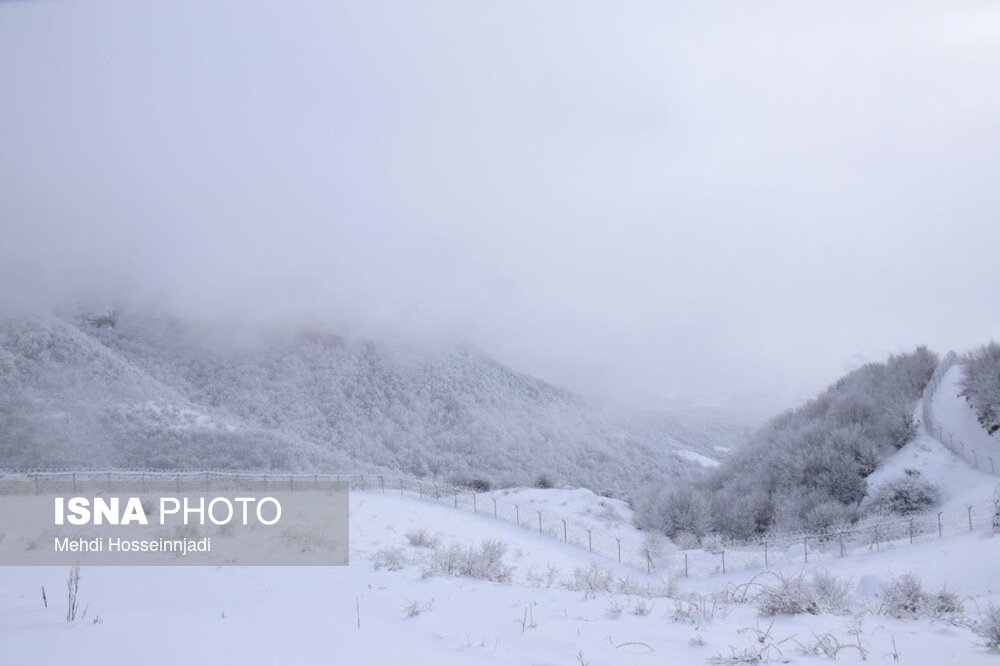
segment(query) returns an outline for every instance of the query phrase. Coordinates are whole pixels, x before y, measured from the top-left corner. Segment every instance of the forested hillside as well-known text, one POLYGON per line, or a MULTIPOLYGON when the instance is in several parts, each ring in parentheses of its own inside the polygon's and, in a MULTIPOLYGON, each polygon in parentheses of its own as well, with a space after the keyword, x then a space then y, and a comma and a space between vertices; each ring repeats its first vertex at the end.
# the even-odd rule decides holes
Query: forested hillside
POLYGON ((213 336, 166 316, 122 314, 104 317, 19 316, 0 324, 0 467, 19 468, 83 466, 268 468, 275 469, 382 469, 450 481, 482 480, 494 484, 533 484, 543 475, 556 483, 588 486, 598 491, 620 494, 643 483, 669 480, 690 464, 669 453, 677 448, 708 452, 705 442, 677 441, 670 432, 640 419, 600 410, 569 392, 507 368, 477 350, 454 346, 405 348, 345 339, 321 330, 301 330, 237 341, 213 336))
POLYGON ((936 366, 937 357, 923 346, 909 353, 891 357, 885 362, 868 364, 850 373, 803 406, 776 417, 751 438, 750 442, 725 460, 721 466, 697 482, 674 488, 652 488, 640 503, 636 519, 645 526, 659 529, 676 536, 686 532, 700 537, 710 531, 741 538, 771 530, 815 529, 852 520, 867 491, 866 479, 886 456, 905 444, 916 430, 913 409, 936 366))
POLYGON ((1000 431, 1000 344, 991 342, 968 355, 964 364, 965 372, 961 383, 962 395, 967 399, 974 409, 981 424, 991 435, 1000 431))

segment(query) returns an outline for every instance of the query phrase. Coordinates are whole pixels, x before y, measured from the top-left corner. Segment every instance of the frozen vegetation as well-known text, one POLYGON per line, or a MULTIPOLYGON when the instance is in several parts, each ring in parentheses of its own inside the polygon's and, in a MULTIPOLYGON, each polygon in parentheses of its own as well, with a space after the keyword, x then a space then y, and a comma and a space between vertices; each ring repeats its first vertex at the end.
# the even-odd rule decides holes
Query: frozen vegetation
POLYGON ((991 342, 968 355, 964 363, 964 373, 961 385, 961 395, 967 399, 975 411, 981 425, 991 435, 1000 430, 1000 344, 991 342))
POLYGON ((720 456, 711 447, 719 430, 695 425, 683 429, 681 442, 671 433, 671 421, 602 410, 567 391, 506 367, 480 352, 464 347, 395 347, 343 338, 323 331, 303 330, 246 340, 218 339, 165 316, 116 314, 68 317, 34 313, 0 320, 0 458, 7 469, 87 467, 386 471, 481 487, 532 485, 544 477, 548 484, 583 486, 618 497, 643 484, 665 484, 699 465, 690 456, 720 456), (672 450, 684 451, 688 459, 669 455, 672 450))
MULTIPOLYGON (((106 664, 140 660, 151 666, 182 663, 246 666, 280 663, 437 664, 664 664, 816 663, 993 664, 1000 641, 1000 573, 992 563, 1000 553, 1000 539, 988 531, 824 562, 821 566, 792 565, 686 578, 666 569, 646 574, 526 529, 439 503, 375 492, 354 492, 351 499, 351 565, 346 567, 162 567, 85 567, 78 571, 53 567, 0 569, 0 661, 12 664, 106 664)), ((600 498, 570 490, 513 490, 526 493, 599 526, 605 524, 600 498)), ((621 524, 622 537, 635 541, 642 533, 621 524)))
MULTIPOLYGON (((675 536, 688 535, 698 539, 711 531, 740 539, 769 531, 816 530, 854 521, 867 494, 867 479, 885 459, 908 443, 919 430, 913 410, 935 368, 938 358, 924 347, 913 352, 892 357, 884 363, 870 363, 845 376, 807 404, 772 419, 748 443, 699 480, 673 487, 652 486, 636 505, 638 524, 675 536)), ((915 477, 900 482, 894 493, 885 488, 876 506, 892 508, 908 503, 908 512, 934 504, 933 490, 915 477)))

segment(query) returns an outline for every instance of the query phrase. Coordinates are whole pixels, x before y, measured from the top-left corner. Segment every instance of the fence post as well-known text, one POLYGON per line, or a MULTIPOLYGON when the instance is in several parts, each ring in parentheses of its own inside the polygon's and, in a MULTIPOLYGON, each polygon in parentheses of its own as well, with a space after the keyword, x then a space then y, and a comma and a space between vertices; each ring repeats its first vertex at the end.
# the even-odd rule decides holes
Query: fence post
POLYGON ((803 538, 804 552, 804 559, 807 564, 808 562, 808 538, 807 536, 803 538))
POLYGON ((721 551, 722 563, 722 573, 725 574, 726 572, 725 549, 724 551, 724 547, 721 551))
POLYGON ((539 533, 543 533, 542 520, 542 512, 541 510, 537 510, 536 512, 538 516, 538 525, 539 533))
POLYGON ((842 530, 839 534, 840 557, 843 558, 844 556, 844 534, 842 530))
POLYGON ((491 497, 491 500, 493 505, 493 509, 494 517, 496 518, 498 517, 497 502, 496 498, 491 497))
POLYGON ((877 553, 880 549, 879 538, 879 527, 877 523, 874 527, 874 534, 876 549, 877 553))
POLYGON ((942 512, 938 512, 937 515, 937 519, 939 534, 939 538, 943 538, 942 520, 941 519, 942 512))
POLYGON ((568 542, 567 531, 567 524, 566 519, 561 519, 563 525, 564 537, 564 542, 568 542))
POLYGON ((769 566, 768 565, 768 544, 766 536, 763 541, 764 553, 765 567, 769 566))
POLYGON ((588 538, 588 551, 592 553, 593 552, 592 545, 592 528, 587 528, 588 538))
POLYGON ((617 547, 618 562, 621 563, 622 560, 621 555, 621 542, 620 537, 616 537, 617 547))
POLYGON ((686 550, 684 553, 684 573, 685 577, 689 577, 688 562, 688 553, 686 550))
POLYGON ((476 493, 471 493, 473 501, 474 509, 474 513, 478 513, 477 504, 477 497, 476 493))
POLYGON ((971 506, 968 506, 968 514, 969 530, 971 531, 973 530, 973 526, 972 517, 973 506, 969 505, 971 506))
POLYGON ((646 557, 647 563, 647 573, 648 575, 651 571, 652 566, 651 557, 648 549, 644 549, 644 553, 646 557))
POLYGON ((909 542, 912 546, 914 538, 914 522, 912 516, 909 520, 908 528, 909 530, 909 542))
POLYGON ((418 490, 419 498, 421 499, 423 498, 422 487, 422 481, 418 481, 418 490))
POLYGON ((35 494, 38 495, 40 491, 39 490, 39 477, 37 473, 34 476, 35 494))
POLYGON ((519 504, 514 504, 515 508, 516 516, 516 526, 520 526, 519 508, 519 504))
POLYGON ((366 490, 366 486, 365 475, 361 474, 361 490, 364 491, 366 490))

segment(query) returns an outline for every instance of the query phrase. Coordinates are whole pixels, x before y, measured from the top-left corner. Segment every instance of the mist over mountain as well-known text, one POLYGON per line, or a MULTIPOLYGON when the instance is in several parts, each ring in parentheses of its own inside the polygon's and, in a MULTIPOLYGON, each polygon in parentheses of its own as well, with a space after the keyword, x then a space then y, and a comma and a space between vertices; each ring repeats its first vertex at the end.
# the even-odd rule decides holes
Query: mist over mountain
POLYGON ((557 483, 587 486, 603 492, 622 494, 639 483, 657 482, 688 473, 692 453, 715 458, 739 439, 741 429, 666 416, 631 415, 598 407, 568 391, 502 365, 481 351, 462 345, 393 344, 348 338, 323 330, 306 328, 268 332, 208 330, 166 315, 143 313, 63 315, 33 313, 6 317, 0 324, 0 460, 10 469, 85 467, 206 468, 300 470, 368 470, 463 482, 478 478, 494 484, 532 484, 543 474, 557 483))

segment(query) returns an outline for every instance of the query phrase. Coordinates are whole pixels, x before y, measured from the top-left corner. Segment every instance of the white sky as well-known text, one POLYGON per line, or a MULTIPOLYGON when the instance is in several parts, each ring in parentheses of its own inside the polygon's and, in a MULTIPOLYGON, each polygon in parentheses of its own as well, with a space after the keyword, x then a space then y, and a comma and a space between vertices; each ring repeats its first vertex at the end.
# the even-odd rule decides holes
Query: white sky
POLYGON ((268 320, 309 316, 367 332, 397 331, 473 342, 507 363, 583 392, 648 403, 718 401, 747 395, 780 404, 821 387, 855 364, 924 342, 937 350, 969 348, 1000 332, 1000 6, 993 2, 484 2, 199 2, 1 2, 0 17, 0 285, 30 300, 151 298, 183 312, 268 320))

